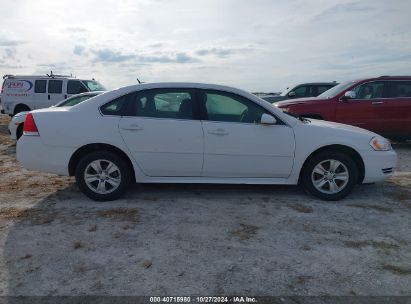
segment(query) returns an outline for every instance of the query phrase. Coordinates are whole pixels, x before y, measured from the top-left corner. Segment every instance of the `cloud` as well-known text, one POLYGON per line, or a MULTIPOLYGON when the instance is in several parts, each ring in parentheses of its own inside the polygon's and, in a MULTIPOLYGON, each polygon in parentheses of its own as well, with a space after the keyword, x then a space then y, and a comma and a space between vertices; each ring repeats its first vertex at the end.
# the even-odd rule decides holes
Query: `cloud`
POLYGON ((107 62, 114 63, 127 62, 132 60, 140 64, 155 63, 182 63, 180 64, 188 63, 192 63, 199 62, 199 59, 191 56, 184 52, 179 52, 168 54, 153 55, 139 54, 131 53, 133 54, 125 54, 119 51, 117 51, 107 48, 96 50, 90 51, 95 55, 94 62, 107 62))
POLYGON ((135 54, 122 54, 122 53, 118 51, 114 51, 108 48, 103 48, 105 49, 91 50, 91 51, 95 56, 94 61, 97 62, 121 62, 136 58, 135 54))
POLYGON ((213 55, 222 58, 228 57, 227 56, 239 53, 251 51, 254 48, 250 47, 229 48, 223 47, 215 47, 211 48, 206 48, 200 49, 196 51, 196 55, 201 56, 206 56, 213 55))
POLYGON ((73 52, 75 55, 79 55, 79 56, 83 55, 86 49, 85 47, 80 45, 76 45, 73 50, 73 52))
POLYGON ((16 54, 16 52, 17 52, 15 47, 9 47, 4 49, 6 56, 5 54, 5 58, 14 59, 16 54))
POLYGON ((67 31, 75 33, 80 33, 87 32, 87 29, 80 27, 67 27, 66 30, 67 31))
POLYGON ((27 41, 18 40, 14 40, 3 37, 0 37, 0 46, 15 46, 23 44, 27 43, 25 42, 27 41))
POLYGON ((330 7, 330 8, 326 9, 316 16, 316 18, 327 17, 331 15, 343 14, 348 13, 356 13, 369 12, 375 10, 375 8, 371 6, 364 3, 365 2, 355 1, 357 2, 340 3, 330 7))

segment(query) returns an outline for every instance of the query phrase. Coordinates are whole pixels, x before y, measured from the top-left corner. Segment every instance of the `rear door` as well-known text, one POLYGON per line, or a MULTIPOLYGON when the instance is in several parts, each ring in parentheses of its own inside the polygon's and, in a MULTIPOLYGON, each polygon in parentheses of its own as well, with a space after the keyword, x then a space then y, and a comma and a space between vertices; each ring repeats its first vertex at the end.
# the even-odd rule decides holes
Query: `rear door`
POLYGON ((385 81, 387 89, 384 98, 380 100, 380 104, 373 109, 377 112, 378 117, 380 121, 379 130, 380 133, 388 137, 395 138, 411 138, 411 81, 385 81))
POLYGON ((140 91, 133 95, 129 95, 127 115, 122 117, 119 124, 120 133, 136 161, 144 173, 149 176, 158 177, 200 176, 203 164, 203 132, 195 100, 195 90, 185 88, 177 89, 164 88, 140 91))
POLYGON ((202 122, 204 133, 204 157, 203 176, 212 177, 224 177, 269 178, 277 177, 282 178, 288 177, 292 169, 295 143, 293 129, 279 121, 277 125, 262 125, 260 121, 263 113, 273 115, 252 101, 238 95, 226 92, 213 90, 199 90, 199 103, 202 110, 202 122))
POLYGON ((353 89, 356 94, 356 98, 343 101, 342 100, 338 101, 336 109, 336 121, 342 123, 356 126, 379 133, 381 130, 381 125, 383 122, 381 119, 381 112, 383 109, 384 104, 383 97, 386 89, 384 81, 374 81, 361 84, 353 89))

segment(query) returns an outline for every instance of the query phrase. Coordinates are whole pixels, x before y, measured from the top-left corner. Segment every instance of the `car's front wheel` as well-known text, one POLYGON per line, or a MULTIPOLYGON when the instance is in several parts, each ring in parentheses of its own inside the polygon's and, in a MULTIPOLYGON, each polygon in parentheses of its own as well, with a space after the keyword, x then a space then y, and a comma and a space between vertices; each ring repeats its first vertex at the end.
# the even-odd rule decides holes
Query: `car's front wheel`
POLYGON ((94 200, 103 201, 113 200, 121 196, 127 189, 130 183, 131 179, 130 169, 126 161, 120 156, 114 153, 106 151, 99 152, 92 152, 84 156, 79 162, 76 168, 75 176, 78 184, 83 193, 94 200))
POLYGON ((312 194, 324 200, 340 200, 349 194, 357 183, 358 179, 358 168, 354 160, 349 155, 336 151, 323 151, 310 158, 304 166, 301 178, 303 186, 312 194))

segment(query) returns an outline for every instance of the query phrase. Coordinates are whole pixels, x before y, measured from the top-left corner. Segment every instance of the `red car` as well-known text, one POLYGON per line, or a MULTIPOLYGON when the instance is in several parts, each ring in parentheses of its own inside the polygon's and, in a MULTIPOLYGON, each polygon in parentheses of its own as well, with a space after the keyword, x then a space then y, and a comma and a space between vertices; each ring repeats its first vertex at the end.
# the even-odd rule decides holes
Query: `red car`
POLYGON ((382 76, 377 78, 365 79, 342 83, 328 90, 317 97, 305 98, 281 101, 275 104, 284 111, 304 117, 338 122, 356 126, 370 130, 397 141, 404 141, 411 138, 411 76, 382 76))

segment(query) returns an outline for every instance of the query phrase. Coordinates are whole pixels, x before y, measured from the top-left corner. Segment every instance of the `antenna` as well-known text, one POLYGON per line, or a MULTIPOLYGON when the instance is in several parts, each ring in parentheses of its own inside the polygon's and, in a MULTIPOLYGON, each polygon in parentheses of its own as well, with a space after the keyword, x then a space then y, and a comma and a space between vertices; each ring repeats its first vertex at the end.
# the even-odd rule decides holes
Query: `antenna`
POLYGON ((138 84, 141 84, 142 83, 137 77, 138 84))

